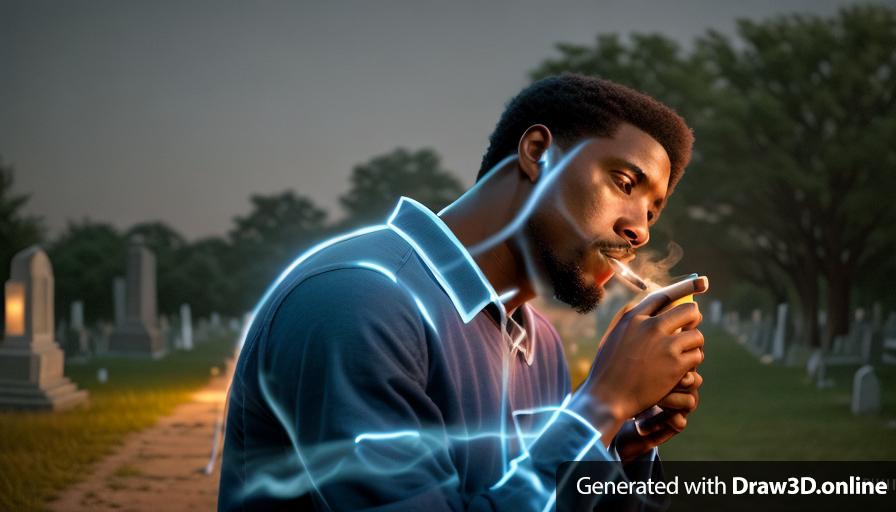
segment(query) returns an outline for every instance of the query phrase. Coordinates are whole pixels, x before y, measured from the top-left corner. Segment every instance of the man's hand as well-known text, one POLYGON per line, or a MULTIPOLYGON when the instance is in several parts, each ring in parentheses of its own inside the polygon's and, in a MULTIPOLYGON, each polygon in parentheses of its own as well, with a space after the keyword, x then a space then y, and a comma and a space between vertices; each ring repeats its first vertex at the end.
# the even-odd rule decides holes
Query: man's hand
POLYGON ((684 430, 687 425, 687 416, 696 409, 699 404, 699 389, 704 379, 695 371, 690 371, 682 379, 675 388, 657 404, 663 410, 658 414, 639 422, 640 429, 636 428, 634 421, 626 421, 620 429, 615 439, 615 446, 620 459, 624 462, 637 458, 670 439, 684 430))
POLYGON ((595 422, 595 426, 601 430, 605 444, 609 444, 625 421, 666 398, 671 401, 683 401, 682 393, 671 392, 690 370, 697 367, 703 361, 703 335, 695 328, 703 320, 696 303, 685 303, 660 313, 666 305, 687 295, 702 293, 708 288, 708 280, 704 277, 675 284, 652 293, 630 310, 621 315, 618 321, 606 335, 587 379, 575 394, 571 407, 595 422))

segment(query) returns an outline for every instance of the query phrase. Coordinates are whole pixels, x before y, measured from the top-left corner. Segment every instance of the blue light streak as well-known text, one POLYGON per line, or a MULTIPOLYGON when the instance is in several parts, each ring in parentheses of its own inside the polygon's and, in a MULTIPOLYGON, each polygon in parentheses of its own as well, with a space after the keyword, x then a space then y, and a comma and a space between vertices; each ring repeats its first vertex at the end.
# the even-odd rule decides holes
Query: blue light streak
POLYGON ((367 268, 383 274, 395 283, 398 282, 395 274, 380 265, 367 261, 361 261, 356 264, 360 267, 367 268))
MULTIPOLYGON (((261 476, 245 486, 247 490, 262 487, 278 493, 313 491, 329 507, 319 488, 320 482, 355 477, 363 470, 397 474, 438 451, 450 449, 450 442, 467 442, 496 437, 500 443, 503 475, 490 489, 499 489, 515 476, 528 485, 537 498, 546 500, 544 511, 552 508, 556 499, 555 489, 548 490, 538 474, 532 470, 530 449, 558 420, 561 414, 572 418, 584 425, 594 434, 577 454, 575 460, 579 461, 598 445, 602 434, 583 417, 568 408, 572 396, 568 394, 559 405, 516 410, 510 412, 515 438, 508 435, 507 415, 513 340, 504 344, 501 381, 500 423, 498 432, 482 431, 462 435, 444 431, 399 430, 392 432, 363 432, 353 438, 354 449, 338 442, 332 445, 308 447, 312 462, 303 456, 293 421, 273 398, 261 370, 259 376, 262 395, 287 434, 303 473, 287 481, 261 476), (411 439, 421 440, 412 460, 395 461, 388 469, 375 465, 357 450, 372 442, 394 443, 411 439), (535 432, 525 432, 519 421, 519 416, 551 413, 550 419, 535 432), (317 473, 318 479, 313 478, 312 465, 317 470, 319 460, 328 463, 339 460, 326 471, 317 473), (514 439, 518 441, 521 453, 511 459, 507 444, 514 439), (357 458, 351 465, 349 456, 357 458)), ((502 335, 505 341, 510 340, 506 328, 508 320, 504 304, 520 293, 515 287, 498 295, 472 257, 510 237, 521 228, 551 184, 565 167, 585 145, 585 140, 558 159, 558 151, 553 148, 543 154, 540 162, 544 170, 533 191, 511 223, 498 232, 468 250, 434 214, 412 199, 403 197, 385 224, 366 227, 328 240, 309 249, 291 263, 268 288, 246 323, 241 337, 243 343, 255 319, 276 288, 300 265, 315 254, 337 243, 367 234, 385 230, 393 231, 406 242, 429 268, 456 308, 463 322, 468 323, 490 302, 498 307, 502 335), (465 307, 459 291, 453 288, 417 241, 394 223, 403 203, 409 203, 429 216, 450 241, 455 244, 488 291, 488 297, 473 306, 465 307)), ((361 260, 356 265, 379 273, 406 289, 413 299, 424 321, 438 334, 433 317, 419 297, 400 283, 395 273, 375 261, 361 260)), ((457 483, 457 475, 453 475, 440 485, 457 483)), ((476 189, 485 180, 481 180, 471 191, 476 189)))
POLYGON ((405 430, 403 431, 380 433, 364 433, 356 436, 354 440, 355 444, 359 443, 366 440, 389 440, 408 437, 420 438, 420 431, 405 430))

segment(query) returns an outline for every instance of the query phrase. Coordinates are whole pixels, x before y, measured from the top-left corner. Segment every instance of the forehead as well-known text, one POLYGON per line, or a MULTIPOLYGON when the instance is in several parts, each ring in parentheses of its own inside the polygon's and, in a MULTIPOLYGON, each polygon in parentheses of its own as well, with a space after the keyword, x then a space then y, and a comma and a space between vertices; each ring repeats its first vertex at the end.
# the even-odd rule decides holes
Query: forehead
POLYGON ((671 164, 667 151, 657 140, 643 131, 628 123, 622 123, 612 137, 600 137, 588 141, 582 149, 582 156, 591 162, 608 166, 632 167, 643 172, 645 181, 661 204, 665 198, 668 187, 671 169, 671 164))

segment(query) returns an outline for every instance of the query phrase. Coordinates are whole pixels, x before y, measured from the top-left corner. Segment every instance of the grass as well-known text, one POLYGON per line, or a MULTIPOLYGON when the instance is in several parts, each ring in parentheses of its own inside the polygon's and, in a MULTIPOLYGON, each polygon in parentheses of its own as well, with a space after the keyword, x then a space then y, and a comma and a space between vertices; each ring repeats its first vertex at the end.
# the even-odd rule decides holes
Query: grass
POLYGON ((83 364, 67 364, 65 372, 80 388, 90 390, 90 401, 87 406, 59 413, 37 412, 0 412, 0 510, 34 511, 43 509, 46 502, 54 497, 55 493, 86 476, 90 465, 119 446, 127 434, 149 427, 179 404, 187 400, 191 393, 209 381, 211 367, 216 366, 223 370, 223 362, 233 351, 233 336, 214 339, 197 346, 195 351, 174 353, 158 361, 121 358, 97 358, 83 364), (100 385, 96 377, 98 368, 107 368, 108 382, 100 385))
POLYGON ((896 460, 896 366, 877 365, 875 370, 881 383, 882 411, 878 416, 855 417, 850 412, 852 382, 857 366, 831 367, 827 372, 834 381, 833 388, 818 389, 807 380, 805 369, 761 364, 726 333, 716 330, 706 330, 706 360, 699 370, 705 379, 701 392, 701 405, 690 418, 686 431, 664 445, 661 452, 665 460, 896 460))

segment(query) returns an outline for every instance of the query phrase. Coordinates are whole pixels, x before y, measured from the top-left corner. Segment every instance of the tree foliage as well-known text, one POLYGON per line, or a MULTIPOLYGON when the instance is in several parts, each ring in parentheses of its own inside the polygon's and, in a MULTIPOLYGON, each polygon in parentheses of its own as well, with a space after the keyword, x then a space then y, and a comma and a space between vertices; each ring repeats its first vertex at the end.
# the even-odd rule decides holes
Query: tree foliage
POLYGON ((694 128, 696 137, 695 158, 670 207, 671 218, 664 219, 676 238, 686 240, 686 252, 704 253, 707 265, 714 259, 742 278, 759 284, 780 299, 793 295, 801 305, 805 337, 818 343, 816 314, 819 307, 828 309, 828 338, 846 331, 853 290, 864 282, 860 269, 887 261, 894 243, 892 226, 896 215, 888 197, 896 181, 896 149, 891 142, 896 139, 896 10, 879 6, 847 7, 831 18, 791 15, 759 22, 740 21, 735 39, 711 31, 687 53, 662 36, 634 36, 626 44, 614 36, 599 37, 594 47, 560 45, 560 57, 548 61, 536 70, 534 77, 562 71, 574 71, 603 76, 647 92, 679 110, 694 128))
POLYGON ((411 197, 435 211, 440 211, 463 192, 463 187, 456 177, 442 166, 440 157, 434 150, 426 148, 415 151, 399 148, 388 153, 377 156, 365 163, 355 166, 350 179, 350 190, 339 199, 348 217, 348 224, 356 224, 382 221, 401 196, 411 197))
MULTIPOLYGON (((44 235, 44 228, 40 218, 24 214, 22 210, 29 200, 29 196, 24 194, 17 194, 13 193, 14 173, 13 166, 6 164, 0 157, 0 283, 4 283, 8 280, 11 261, 16 253, 30 246, 41 242, 44 235)), ((4 326, 4 308, 0 308, 0 334, 4 326)))
POLYGON ((232 253, 224 265, 234 270, 231 276, 240 286, 243 295, 239 301, 244 310, 252 307, 275 277, 296 257, 314 241, 322 237, 326 230, 327 213, 308 198, 298 195, 293 191, 289 191, 268 195, 253 195, 250 200, 253 208, 247 215, 234 218, 234 226, 228 235, 232 253))
POLYGON ((102 319, 110 320, 114 318, 113 285, 114 278, 125 274, 126 239, 113 225, 86 220, 69 223, 65 230, 52 242, 48 249, 48 255, 53 263, 55 278, 55 307, 57 317, 68 317, 71 303, 78 300, 83 301, 85 320, 90 322, 102 319))

